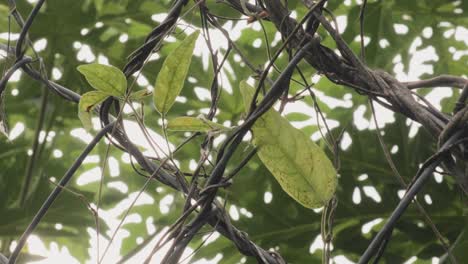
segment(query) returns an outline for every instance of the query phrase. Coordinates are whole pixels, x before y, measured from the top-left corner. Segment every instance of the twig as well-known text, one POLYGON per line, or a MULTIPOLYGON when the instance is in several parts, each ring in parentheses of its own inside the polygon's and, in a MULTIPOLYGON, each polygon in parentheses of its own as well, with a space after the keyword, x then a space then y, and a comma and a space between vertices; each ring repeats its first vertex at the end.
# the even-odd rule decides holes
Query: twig
POLYGON ((388 236, 398 220, 402 215, 416 195, 422 188, 436 167, 446 158, 445 155, 447 151, 454 147, 462 134, 461 130, 445 142, 445 143, 438 152, 427 161, 418 172, 416 180, 407 191, 383 227, 374 238, 358 262, 360 264, 365 264, 369 262, 372 257, 379 249, 382 243, 388 236))
POLYGON ((360 34, 361 56, 361 60, 365 62, 365 53, 364 34, 364 15, 367 3, 367 0, 364 0, 361 6, 360 11, 359 17, 360 21, 360 34))
MULTIPOLYGON (((369 103, 372 111, 374 123, 376 127, 376 133, 383 152, 387 162, 393 172, 393 175, 397 180, 403 188, 407 189, 408 187, 403 177, 402 177, 395 164, 381 134, 381 130, 377 120, 377 118, 373 101, 369 98, 369 103)), ((450 249, 450 245, 448 245, 444 238, 438 229, 433 222, 429 215, 421 204, 418 200, 414 200, 416 206, 435 235, 450 258, 454 264, 458 263, 457 262, 450 249)))
POLYGON ((58 185, 51 193, 34 217, 32 221, 22 235, 18 241, 17 245, 11 255, 8 264, 12 264, 16 263, 16 260, 25 244, 28 238, 35 229, 59 195, 64 187, 66 186, 73 176, 84 160, 102 138, 109 132, 114 128, 115 123, 111 123, 101 130, 86 147, 80 155, 75 161, 65 174, 58 184, 58 185))
POLYGON ((31 12, 26 21, 22 27, 19 38, 18 37, 16 48, 16 58, 20 60, 23 56, 25 51, 24 51, 22 47, 25 40, 27 36, 27 34, 35 18, 45 1, 46 0, 39 0, 31 12))
POLYGON ((449 75, 441 75, 429 79, 417 81, 407 82, 405 82, 401 83, 405 85, 410 89, 422 88, 424 87, 429 88, 445 86, 452 86, 458 88, 463 88, 468 81, 468 80, 460 77, 449 75))

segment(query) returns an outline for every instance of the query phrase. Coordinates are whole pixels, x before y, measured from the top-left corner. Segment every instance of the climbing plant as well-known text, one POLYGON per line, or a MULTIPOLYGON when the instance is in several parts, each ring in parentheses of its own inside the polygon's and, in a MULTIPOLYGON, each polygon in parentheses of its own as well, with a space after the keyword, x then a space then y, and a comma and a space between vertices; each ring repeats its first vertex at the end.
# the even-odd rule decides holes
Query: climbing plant
POLYGON ((337 1, 160 0, 83 0, 10 0, 0 3, 0 223, 0 262, 13 263, 48 259, 56 246, 78 262, 115 263, 310 263, 463 263, 467 257, 468 208, 467 141, 468 49, 468 1, 387 0, 337 1), (35 237, 46 245, 42 253, 33 247, 35 237))

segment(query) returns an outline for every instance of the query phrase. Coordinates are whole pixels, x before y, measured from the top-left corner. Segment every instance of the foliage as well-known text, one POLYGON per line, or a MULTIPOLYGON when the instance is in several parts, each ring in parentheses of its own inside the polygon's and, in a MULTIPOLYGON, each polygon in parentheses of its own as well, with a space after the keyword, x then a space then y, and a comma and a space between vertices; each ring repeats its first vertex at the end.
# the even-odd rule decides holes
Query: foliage
POLYGON ((170 53, 164 62, 159 73, 154 87, 155 91, 153 94, 153 99, 155 107, 161 114, 165 115, 173 105, 177 97, 180 93, 182 89, 189 70, 191 60, 196 41, 199 35, 198 31, 189 36, 176 48, 170 53))
MULTIPOLYGON (((258 150, 258 156, 263 163, 277 180, 285 192, 302 205, 308 208, 319 208, 325 206, 334 195, 337 183, 336 172, 331 162, 323 151, 300 130, 293 127, 287 120, 274 110, 269 110, 253 125, 252 129, 253 137, 253 141, 258 150)), ((240 88, 244 101, 245 108, 248 109, 253 98, 255 89, 245 82, 241 82, 240 88)))
POLYGON ((205 132, 221 130, 226 130, 227 128, 221 125, 211 121, 202 116, 197 118, 193 117, 178 117, 170 121, 167 126, 167 129, 171 131, 176 131, 197 132, 205 132))
MULTIPOLYGON (((8 81, 4 100, 6 114, 12 135, 20 131, 15 138, 0 140, 0 249, 7 254, 10 241, 18 239, 55 185, 85 147, 90 134, 78 138, 77 134, 84 133, 80 119, 91 130, 90 111, 109 96, 125 96, 126 81, 121 72, 128 56, 142 45, 154 27, 161 25, 173 1, 47 0, 27 34, 43 59, 45 73, 59 84, 83 95, 79 107, 80 118, 78 118, 75 104, 64 100, 22 71, 18 79, 8 81), (112 83, 104 87, 97 78, 100 73, 112 75, 112 83), (107 62, 117 69, 97 65, 107 62), (24 190, 28 178, 32 179, 27 190, 24 190)), ((246 117, 239 84, 250 77, 257 77, 236 52, 238 48, 254 67, 266 62, 283 45, 274 24, 262 19, 247 24, 246 17, 225 3, 206 1, 206 7, 231 34, 236 46, 234 50, 219 30, 209 29, 214 47, 219 55, 216 62, 210 56, 205 42, 202 51, 193 50, 199 32, 186 36, 187 27, 202 28, 201 12, 194 0, 183 8, 181 18, 171 35, 147 62, 144 68, 128 79, 134 92, 128 98, 144 113, 145 127, 168 138, 161 146, 186 144, 171 156, 184 176, 193 174, 200 154, 200 146, 206 143, 201 135, 185 144, 188 135, 179 131, 209 131, 212 127, 223 133, 208 133, 215 149, 200 171, 209 176, 221 144, 231 130, 219 127, 235 127, 246 117), (225 66, 220 70, 218 111, 213 119, 190 118, 190 128, 173 127, 185 116, 207 115, 213 100, 209 95, 216 75, 214 73, 226 54, 225 66), (178 79, 165 80, 169 73, 181 70, 178 79), (170 125, 166 131, 159 113, 164 113, 170 125), (147 95, 154 89, 156 110, 147 95), (163 88, 168 100, 162 100, 163 88)), ((297 102, 286 105, 284 117, 325 150, 327 138, 320 137, 321 132, 335 138, 344 137, 339 146, 338 184, 336 189, 337 206, 333 225, 333 256, 343 255, 350 260, 357 261, 383 223, 368 224, 377 219, 386 219, 400 200, 399 193, 404 190, 387 163, 373 124, 372 111, 366 96, 346 86, 340 86, 323 77, 314 77, 318 73, 304 62, 298 65, 302 72, 294 71, 288 96, 305 97, 297 102), (314 81, 314 97, 303 93, 302 74, 308 82, 314 81), (315 111, 319 107, 331 125, 329 134, 315 111)), ((468 68, 465 50, 466 39, 459 39, 454 32, 468 24, 468 1, 405 0, 367 1, 364 34, 370 39, 366 46, 366 65, 403 76, 411 71, 423 74, 415 77, 425 78, 442 74, 466 75, 468 68), (437 58, 425 57, 422 63, 431 71, 418 72, 416 54, 422 50, 434 51, 437 58), (407 28, 403 34, 394 28, 407 28)), ((321 214, 297 203, 281 189, 280 185, 262 162, 263 158, 254 156, 230 182, 231 186, 219 190, 218 199, 225 202, 234 226, 248 233, 248 238, 264 249, 276 249, 288 263, 320 263, 322 250, 310 251, 311 245, 321 233, 321 214)), ((35 232, 49 245, 55 240, 81 262, 89 259, 89 229, 96 230, 96 219, 86 205, 99 203, 104 212, 116 207, 141 191, 147 179, 136 173, 127 155, 114 146, 108 152, 103 141, 79 170, 73 183, 58 198, 35 232), (104 167, 102 192, 99 192, 101 175, 95 169, 104 167), (85 177, 90 171, 98 176, 89 180, 85 177), (123 183, 125 188, 115 188, 123 183)), ((466 198, 452 176, 436 173, 417 197, 442 235, 453 247, 460 264, 466 258, 467 218, 466 198)), ((377 111, 383 139, 404 181, 409 183, 421 164, 437 150, 436 142, 427 131, 397 112, 377 111), (390 116, 385 124, 380 123, 383 114, 390 116)), ((147 222, 155 224, 157 232, 177 221, 185 205, 184 196, 157 181, 151 181, 144 192, 155 202, 138 204, 130 210, 140 221, 124 222, 121 228, 130 233, 123 239, 120 254, 124 256, 139 246, 140 238, 152 238, 154 231, 147 229, 147 222), (166 208, 157 206, 172 197, 166 208)), ((396 226, 382 260, 383 263, 401 263, 415 255, 422 263, 429 263, 433 257, 441 257, 447 261, 446 253, 430 226, 413 203, 396 226)), ((353 1, 329 1, 327 8, 347 26, 339 29, 344 39, 357 55, 361 49, 358 39, 360 6, 353 1)), ((221 252, 221 263, 239 263, 244 257, 231 241, 222 236, 202 246, 190 260, 211 259, 221 252)), ((456 88, 416 89, 417 94, 431 98, 442 89, 440 108, 445 114, 450 114, 460 94, 456 88)), ((11 8, 0 2, 0 32, 20 33, 20 29, 9 15, 11 8)), ((253 147, 246 141, 242 141, 227 166, 227 174, 233 172, 253 147)), ((308 12, 302 1, 288 0, 288 8, 299 20, 308 12)), ((16 9, 26 18, 34 5, 32 1, 16 0, 16 9)), ((206 225, 189 246, 196 249, 214 228, 206 225)), ((321 44, 336 49, 335 43, 323 28, 319 28, 321 44)), ((274 62, 278 69, 283 69, 290 60, 285 53, 274 62)), ((156 156, 164 151, 149 149, 147 141, 137 147, 156 156)), ((0 66, 7 70, 15 60, 0 57, 0 66)), ((108 239, 113 231, 102 221, 100 231, 108 239)), ((123 114, 123 119, 136 123, 139 113, 123 114)), ((273 81, 280 75, 275 69, 269 76, 273 81)), ((15 43, 2 37, 0 44, 15 43)), ((118 221, 125 217, 124 211, 117 216, 118 221)), ((254 258, 247 258, 247 263, 256 263, 254 258)), ((26 55, 35 56, 28 48, 26 55)))

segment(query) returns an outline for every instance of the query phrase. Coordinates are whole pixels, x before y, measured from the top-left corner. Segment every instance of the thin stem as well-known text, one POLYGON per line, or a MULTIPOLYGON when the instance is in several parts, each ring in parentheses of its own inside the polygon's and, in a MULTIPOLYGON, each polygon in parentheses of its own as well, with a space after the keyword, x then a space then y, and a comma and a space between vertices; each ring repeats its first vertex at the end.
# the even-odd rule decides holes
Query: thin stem
POLYGON ((18 241, 18 243, 13 252, 9 260, 8 264, 15 264, 18 257, 28 238, 39 224, 40 222, 59 195, 64 187, 66 186, 80 166, 84 160, 103 137, 114 128, 115 123, 111 123, 100 131, 86 147, 80 155, 65 174, 58 184, 58 185, 51 193, 34 217, 32 221, 22 235, 18 241))
POLYGON ((26 200, 30 185, 32 177, 35 162, 38 156, 39 140, 40 133, 44 124, 45 117, 47 108, 49 91, 48 89, 43 89, 42 94, 41 106, 40 111, 39 117, 36 124, 34 140, 32 148, 32 154, 29 159, 26 168, 23 185, 20 196, 20 207, 22 207, 26 200))
POLYGON ((443 161, 446 156, 442 155, 455 145, 455 143, 461 135, 463 131, 459 131, 447 141, 435 155, 425 163, 421 169, 417 174, 417 178, 413 185, 409 188, 387 221, 384 226, 374 238, 360 259, 358 263, 363 264, 368 263, 375 253, 380 250, 383 241, 388 238, 388 236, 398 220, 403 214, 416 195, 422 188, 432 174, 436 167, 443 161))

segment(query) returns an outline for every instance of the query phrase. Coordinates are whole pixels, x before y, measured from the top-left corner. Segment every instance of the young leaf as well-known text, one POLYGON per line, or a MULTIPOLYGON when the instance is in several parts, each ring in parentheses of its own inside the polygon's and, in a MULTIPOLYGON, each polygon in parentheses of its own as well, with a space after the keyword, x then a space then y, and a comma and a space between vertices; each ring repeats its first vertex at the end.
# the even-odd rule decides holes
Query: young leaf
POLYGON ((168 122, 167 129, 173 131, 197 132, 205 132, 212 131, 227 130, 227 128, 219 124, 203 118, 191 117, 185 116, 187 117, 178 117, 168 122))
POLYGON ((91 64, 81 65, 76 68, 80 73, 84 75, 89 84, 95 89, 109 95, 120 97, 124 96, 126 91, 127 85, 127 81, 124 74, 117 68, 113 66, 105 65, 95 63, 91 64))
POLYGON ((91 113, 90 113, 94 108, 97 105, 105 100, 109 95, 105 93, 98 91, 92 91, 84 94, 82 96, 79 102, 79 107, 78 115, 84 127, 88 131, 92 129, 91 117, 91 113))
MULTIPOLYGON (((254 144, 258 147, 258 156, 279 183, 285 192, 287 193, 299 203, 308 208, 317 208, 325 205, 334 195, 337 183, 336 172, 331 162, 321 148, 312 141, 300 130, 293 127, 287 120, 274 110, 269 110, 256 121, 252 128, 254 144)), ((240 88, 246 108, 249 107, 254 93, 254 88, 250 86, 245 82, 241 82, 240 88)))
POLYGON ((166 114, 174 103, 176 98, 180 93, 182 89, 188 72, 192 57, 195 44, 200 31, 196 31, 182 41, 183 42, 169 54, 164 62, 156 80, 153 96, 153 101, 156 108, 161 114, 166 114))
POLYGON ((132 100, 138 101, 141 100, 146 97, 152 95, 152 92, 148 90, 144 89, 142 90, 141 90, 134 92, 130 94, 129 99, 132 100))

